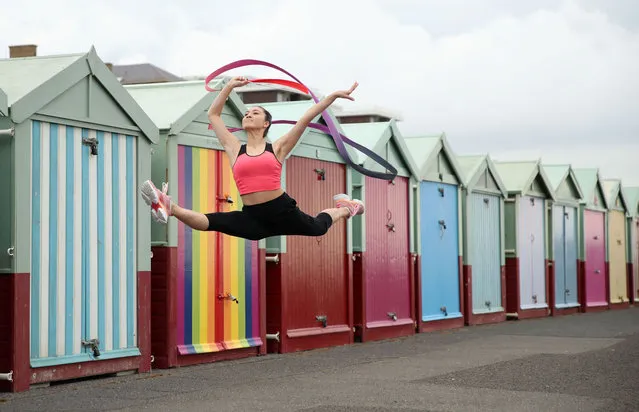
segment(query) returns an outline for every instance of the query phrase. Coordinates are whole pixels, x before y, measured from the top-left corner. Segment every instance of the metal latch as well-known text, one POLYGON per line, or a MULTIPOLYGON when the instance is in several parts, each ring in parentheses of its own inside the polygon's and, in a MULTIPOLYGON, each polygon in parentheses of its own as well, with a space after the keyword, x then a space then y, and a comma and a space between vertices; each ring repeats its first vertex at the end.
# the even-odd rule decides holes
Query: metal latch
POLYGON ((446 306, 442 306, 441 308, 440 306, 440 311, 444 313, 444 316, 448 316, 448 314, 446 306))
POLYGON ((90 347, 93 352, 93 356, 98 358, 101 354, 100 355, 99 344, 99 340, 97 339, 93 339, 86 341, 84 340, 81 342, 83 346, 90 346, 90 347))
POLYGON ((388 312, 387 315, 390 318, 394 321, 397 321, 397 317, 396 313, 392 312, 388 312))
POLYGON ((235 303, 238 304, 239 304, 239 300, 234 296, 230 293, 226 293, 226 295, 218 295, 218 298, 219 300, 226 299, 237 302, 235 303))
POLYGON ((325 315, 318 315, 315 317, 317 321, 322 322, 322 325, 324 328, 327 327, 327 316, 325 315))
POLYGON ((231 204, 235 203, 234 202, 233 198, 228 194, 224 194, 224 195, 220 197, 219 195, 217 198, 217 200, 221 202, 225 202, 231 204))
POLYGON ((84 138, 82 141, 83 144, 88 145, 90 146, 92 155, 98 155, 98 151, 97 147, 99 143, 97 139, 93 138, 84 138))

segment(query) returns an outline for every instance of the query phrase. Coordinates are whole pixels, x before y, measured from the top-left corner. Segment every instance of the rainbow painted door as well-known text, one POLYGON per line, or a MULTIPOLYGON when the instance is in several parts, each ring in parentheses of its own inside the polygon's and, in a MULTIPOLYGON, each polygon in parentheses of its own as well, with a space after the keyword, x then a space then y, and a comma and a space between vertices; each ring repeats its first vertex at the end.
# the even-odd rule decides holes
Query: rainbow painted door
POLYGON ((137 355, 137 311, 136 214, 138 200, 136 179, 137 143, 134 137, 33 120, 31 134, 31 291, 30 348, 31 366, 38 367, 137 355), (90 141, 98 141, 95 153, 91 149, 90 141))
POLYGON ((605 217, 603 212, 586 210, 584 214, 585 262, 585 276, 586 304, 590 307, 607 305, 605 266, 606 240, 605 233, 605 217))
POLYGON ((420 222, 421 248, 421 279, 422 321, 428 321, 457 318, 462 316, 460 304, 458 208, 458 191, 457 186, 431 182, 421 182, 420 222))
MULTIPOLYGON (((262 345, 259 335, 258 296, 257 242, 242 239, 215 232, 193 230, 180 222, 178 226, 178 287, 177 306, 178 314, 177 329, 178 350, 180 354, 208 353, 231 349, 262 345)), ((241 199, 234 182, 227 156, 223 151, 178 145, 178 203, 188 209, 205 213, 241 210, 241 199)))
POLYGON ((577 228, 576 209, 573 207, 555 205, 553 208, 553 247, 555 278, 555 307, 561 308, 578 306, 577 275, 577 228))
POLYGON ((518 235, 518 242, 520 273, 519 283, 520 287, 520 301, 521 309, 534 309, 547 307, 545 267, 544 214, 544 199, 530 196, 522 196, 519 206, 518 235))
POLYGON ((628 302, 627 291, 627 267, 626 244, 626 219, 623 211, 611 210, 609 213, 609 269, 610 294, 610 303, 617 303, 628 302))

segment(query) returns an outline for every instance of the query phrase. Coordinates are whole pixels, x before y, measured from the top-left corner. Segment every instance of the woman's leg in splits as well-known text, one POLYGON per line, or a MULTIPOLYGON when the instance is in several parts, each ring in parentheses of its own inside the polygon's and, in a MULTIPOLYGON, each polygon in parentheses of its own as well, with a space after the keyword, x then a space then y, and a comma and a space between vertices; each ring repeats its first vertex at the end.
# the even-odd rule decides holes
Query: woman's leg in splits
POLYGON ((269 236, 269 232, 263 225, 250 215, 240 211, 203 213, 184 208, 172 202, 170 196, 167 195, 167 185, 163 183, 163 192, 156 188, 151 181, 147 181, 142 184, 141 194, 146 203, 150 205, 153 218, 160 223, 167 223, 168 217, 173 216, 192 229, 202 231, 214 231, 237 237, 253 240, 259 240, 269 236))

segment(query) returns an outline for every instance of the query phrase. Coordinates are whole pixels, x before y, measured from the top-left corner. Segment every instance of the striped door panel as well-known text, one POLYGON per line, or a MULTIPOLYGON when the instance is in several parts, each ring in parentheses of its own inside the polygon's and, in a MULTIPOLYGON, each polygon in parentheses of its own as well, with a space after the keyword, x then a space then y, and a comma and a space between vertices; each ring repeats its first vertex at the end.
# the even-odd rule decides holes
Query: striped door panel
POLYGON ((136 353, 136 263, 135 259, 136 161, 135 137, 108 133, 45 122, 33 121, 32 126, 32 166, 31 187, 32 201, 31 252, 31 356, 34 367, 88 360, 93 352, 81 342, 98 339, 101 353, 100 359, 132 355, 130 348, 136 353), (98 155, 91 155, 89 146, 82 143, 85 138, 95 138, 98 142, 98 155))
MULTIPOLYGON (((178 229, 178 349, 181 354, 203 353, 261 345, 259 337, 257 251, 257 242, 206 231, 195 231, 179 222, 178 229)), ((183 207, 204 213, 222 211, 241 210, 241 200, 233 179, 227 159, 223 152, 214 150, 178 145, 178 201, 183 207), (234 203, 223 201, 228 195, 234 203)))

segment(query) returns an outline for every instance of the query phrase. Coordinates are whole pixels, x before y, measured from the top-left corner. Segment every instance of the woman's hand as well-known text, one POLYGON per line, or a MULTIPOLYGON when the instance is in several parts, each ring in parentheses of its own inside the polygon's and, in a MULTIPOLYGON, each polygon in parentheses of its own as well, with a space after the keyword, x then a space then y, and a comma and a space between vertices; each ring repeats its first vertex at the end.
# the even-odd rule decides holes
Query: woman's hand
POLYGON ((227 85, 229 87, 232 89, 234 88, 243 86, 249 83, 249 81, 246 77, 238 76, 240 77, 235 77, 231 79, 227 85))
POLYGON ((351 88, 347 90, 337 91, 333 93, 329 96, 333 98, 333 99, 342 98, 354 101, 354 98, 350 96, 355 89, 357 88, 358 84, 356 81, 351 87, 351 88))

